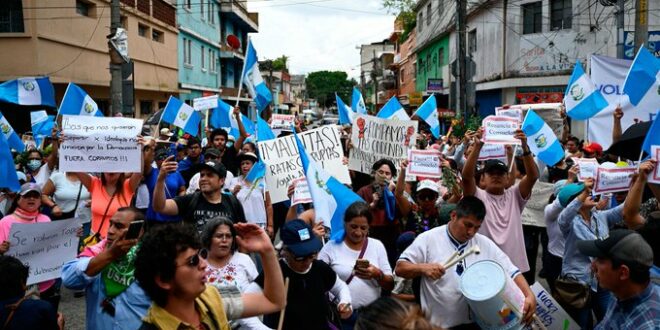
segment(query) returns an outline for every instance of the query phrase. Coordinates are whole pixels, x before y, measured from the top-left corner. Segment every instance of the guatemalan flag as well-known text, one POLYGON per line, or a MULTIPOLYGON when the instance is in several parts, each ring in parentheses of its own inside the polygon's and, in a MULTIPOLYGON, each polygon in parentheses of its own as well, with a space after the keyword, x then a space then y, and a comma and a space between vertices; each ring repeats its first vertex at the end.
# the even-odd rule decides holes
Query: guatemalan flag
POLYGON ((363 97, 359 90, 355 86, 353 89, 352 96, 351 109, 352 107, 353 111, 359 114, 366 114, 368 113, 366 107, 363 97))
POLYGON ((637 106, 643 99, 647 98, 655 100, 651 104, 660 104, 660 59, 654 57, 645 47, 641 47, 635 58, 630 68, 623 85, 623 92, 628 95, 631 104, 637 106))
POLYGON ((584 71, 580 62, 578 60, 575 65, 574 70, 567 86, 564 97, 564 101, 567 115, 572 118, 578 120, 585 120, 594 116, 609 105, 608 103, 594 84, 588 75, 584 71))
POLYGON ((358 195, 337 180, 322 169, 320 165, 310 158, 294 129, 294 135, 299 152, 303 168, 312 198, 317 222, 322 221, 325 226, 331 227, 331 239, 340 242, 344 237, 344 216, 347 208, 355 202, 364 202, 358 195))
POLYGON ((252 44, 251 40, 248 40, 247 48, 242 76, 243 81, 248 90, 248 92, 255 102, 260 113, 272 102, 272 95, 262 77, 258 67, 258 58, 255 50, 252 44))
POLYGON ((335 92, 337 106, 339 117, 339 123, 342 125, 351 124, 353 123, 353 119, 355 115, 355 112, 343 102, 339 96, 335 92))
POLYGON ((438 117, 437 104, 435 96, 431 95, 418 109, 415 113, 418 117, 424 120, 430 127, 430 129, 435 138, 440 138, 440 125, 438 117))
POLYGON ((69 83, 64 95, 62 102, 59 109, 58 115, 70 115, 93 116, 103 117, 103 113, 99 110, 95 101, 80 87, 73 83, 69 83))
POLYGON ((543 119, 530 109, 528 111, 522 124, 522 131, 526 134, 530 151, 534 153, 539 159, 549 166, 553 166, 564 158, 564 151, 559 141, 551 128, 547 125, 543 119))
POLYGON ((22 140, 14 130, 2 113, 0 111, 0 129, 8 144, 10 148, 14 149, 19 152, 25 151, 25 146, 22 140))
POLYGON ((268 123, 260 117, 258 117, 257 120, 256 131, 257 129, 257 141, 266 141, 271 140, 276 138, 270 127, 268 123))
POLYGON ((395 117, 401 120, 410 120, 410 118, 406 112, 403 107, 399 102, 396 96, 392 96, 388 102, 381 109, 376 116, 380 118, 389 119, 395 117))
POLYGON ((245 180, 251 184, 253 184, 260 180, 262 180, 265 176, 266 170, 266 166, 264 162, 260 160, 258 162, 254 163, 253 167, 251 169, 247 174, 245 178, 245 180))
MULTIPOLYGON (((233 116, 233 107, 222 100, 218 100, 218 107, 213 110, 210 120, 211 125, 216 128, 230 128, 229 134, 233 136, 237 139, 240 135, 237 119, 233 116)), ((255 135, 255 128, 253 123, 248 117, 241 113, 241 120, 247 134, 251 135, 255 135)))
POLYGON ((11 191, 18 192, 20 189, 20 185, 16 171, 15 166, 8 142, 4 134, 0 134, 0 173, 4 173, 0 177, 0 188, 7 188, 11 191))
POLYGON ((30 112, 31 118, 32 133, 35 140, 36 145, 39 146, 43 138, 51 135, 51 132, 54 126, 55 116, 51 115, 49 116, 46 111, 43 110, 39 111, 34 111, 30 112))
POLYGON ((20 105, 40 105, 55 108, 56 106, 54 94, 54 89, 48 77, 39 77, 37 78, 27 77, 25 78, 20 78, 0 84, 0 101, 20 105))
POLYGON ((190 106, 174 97, 170 96, 162 116, 162 121, 172 124, 183 129, 183 131, 192 135, 193 136, 197 136, 202 117, 200 112, 196 111, 190 106))
MULTIPOLYGON (((660 119, 657 117, 660 116, 660 109, 656 114, 652 124, 648 131, 642 146, 642 150, 646 151, 647 155, 652 155, 651 147, 654 145, 660 145, 660 119)), ((656 166, 660 166, 660 165, 656 164, 656 166)))

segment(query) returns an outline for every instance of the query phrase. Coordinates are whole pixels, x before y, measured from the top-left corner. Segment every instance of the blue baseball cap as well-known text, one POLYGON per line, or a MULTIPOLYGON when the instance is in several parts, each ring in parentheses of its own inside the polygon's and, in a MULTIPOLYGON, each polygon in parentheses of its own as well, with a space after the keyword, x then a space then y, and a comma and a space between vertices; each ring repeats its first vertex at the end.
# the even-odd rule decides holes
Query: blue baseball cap
POLYGON ((557 197, 562 207, 567 207, 570 202, 578 195, 583 191, 585 187, 583 183, 575 183, 569 184, 564 186, 559 192, 557 197))
POLYGON ((322 242, 314 233, 311 226, 302 220, 296 219, 285 223, 280 232, 280 237, 286 248, 292 252, 297 257, 304 257, 309 256, 320 251, 322 247, 322 242))

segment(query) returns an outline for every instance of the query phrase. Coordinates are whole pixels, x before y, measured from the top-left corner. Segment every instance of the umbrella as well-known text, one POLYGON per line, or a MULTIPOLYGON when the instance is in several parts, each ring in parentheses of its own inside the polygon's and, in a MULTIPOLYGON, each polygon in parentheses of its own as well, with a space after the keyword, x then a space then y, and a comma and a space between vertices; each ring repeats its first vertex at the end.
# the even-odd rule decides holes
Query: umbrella
POLYGON ((160 109, 149 117, 145 122, 144 124, 147 125, 158 125, 159 122, 163 114, 164 110, 165 109, 160 109))
POLYGON ((627 159, 636 161, 639 158, 643 142, 652 123, 652 121, 647 121, 634 124, 627 129, 625 131, 617 142, 610 146, 610 148, 606 151, 607 153, 627 159))

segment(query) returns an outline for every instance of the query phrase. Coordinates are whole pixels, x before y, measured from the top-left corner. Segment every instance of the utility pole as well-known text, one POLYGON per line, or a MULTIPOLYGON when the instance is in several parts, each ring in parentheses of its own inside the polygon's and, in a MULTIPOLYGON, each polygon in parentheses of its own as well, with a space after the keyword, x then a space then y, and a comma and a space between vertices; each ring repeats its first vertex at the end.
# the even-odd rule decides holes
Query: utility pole
POLYGON ((625 44, 624 35, 624 27, 625 29, 624 20, 624 13, 625 11, 624 0, 617 0, 618 7, 617 18, 617 58, 622 59, 624 58, 624 42, 625 44))
MULTIPOLYGON (((111 57, 110 65, 111 83, 110 87, 111 93, 111 116, 122 112, 122 80, 121 57, 112 55, 117 52, 112 47, 109 42, 108 44, 111 57)), ((118 28, 121 28, 120 7, 120 0, 111 0, 111 33, 110 37, 114 36, 118 28)))
POLYGON ((635 26, 635 33, 634 40, 635 50, 638 50, 640 46, 646 47, 648 36, 648 0, 636 0, 635 26))
POLYGON ((466 68, 467 64, 466 55, 466 22, 467 0, 457 0, 457 18, 456 22, 457 40, 457 71, 458 75, 457 80, 456 93, 457 97, 456 110, 457 117, 460 118, 462 112, 465 112, 466 118, 468 113, 467 102, 467 72, 466 68))

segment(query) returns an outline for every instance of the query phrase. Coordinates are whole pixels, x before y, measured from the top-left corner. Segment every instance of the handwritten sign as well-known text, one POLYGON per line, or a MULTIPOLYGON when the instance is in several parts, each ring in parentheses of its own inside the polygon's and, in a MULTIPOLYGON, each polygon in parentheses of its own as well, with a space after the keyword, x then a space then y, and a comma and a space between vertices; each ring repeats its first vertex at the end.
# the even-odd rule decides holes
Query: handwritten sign
POLYGON ((622 167, 610 168, 601 166, 597 168, 594 186, 594 193, 599 194, 606 193, 610 193, 629 190, 632 182, 632 178, 637 169, 636 167, 622 167))
POLYGON ((142 172, 141 156, 143 152, 137 141, 137 136, 141 133, 143 121, 138 119, 114 117, 74 116, 64 115, 62 122, 62 128, 65 135, 65 140, 60 147, 59 152, 60 171, 71 172, 142 172))
POLYGON ((534 293, 537 302, 536 307, 536 314, 544 326, 549 330, 578 330, 581 328, 552 297, 550 293, 548 293, 542 285, 536 282, 531 287, 533 293, 534 293))
POLYGON ((295 205, 303 203, 312 203, 312 198, 306 178, 302 177, 294 180, 292 182, 295 188, 294 193, 292 197, 292 205, 295 205))
POLYGON ((271 128, 276 129, 282 129, 291 128, 294 122, 294 115, 278 114, 273 114, 271 118, 271 122, 270 124, 271 128))
POLYGON ((653 146, 651 147, 652 155, 652 159, 656 159, 656 164, 655 168, 653 172, 649 174, 648 178, 648 182, 651 183, 660 184, 660 146, 653 146))
POLYGON ((409 164, 407 169, 406 174, 410 173, 412 175, 437 178, 442 177, 441 164, 442 158, 440 152, 437 150, 409 150, 408 157, 409 164))
POLYGON ((495 112, 497 117, 506 117, 518 120, 521 124, 522 123, 524 119, 523 114, 523 110, 521 107, 515 106, 505 107, 496 107, 495 112))
POLYGON ((193 108, 197 111, 207 110, 210 109, 214 109, 218 107, 218 95, 214 95, 210 96, 198 98, 193 99, 193 108))
POLYGON ((481 149, 478 160, 480 161, 492 159, 506 159, 506 149, 504 144, 484 144, 481 149))
POLYGON ((586 178, 595 178, 596 174, 599 164, 596 159, 586 158, 580 158, 576 160, 579 168, 578 177, 578 181, 585 181, 586 178))
POLYGON ((76 235, 81 225, 79 220, 75 219, 41 223, 22 224, 16 223, 12 224, 9 237, 10 248, 7 254, 18 259, 29 267, 29 274, 27 285, 37 283, 61 277, 62 264, 76 257, 79 239, 76 235))
POLYGON ((482 122, 484 129, 483 142, 491 144, 520 144, 520 140, 514 138, 515 132, 520 127, 520 123, 518 120, 507 117, 487 116, 482 122))
POLYGON ((381 159, 389 159, 397 166, 404 160, 408 158, 408 152, 415 144, 418 125, 418 121, 400 120, 388 120, 367 115, 359 114, 354 118, 351 136, 351 141, 354 148, 350 151, 349 160, 349 169, 369 174, 372 166, 375 162, 381 159))
MULTIPOLYGON (((304 173, 297 146, 293 135, 283 137, 258 143, 259 153, 266 166, 266 184, 273 203, 288 200, 287 190, 292 181, 297 178, 304 177, 304 173)), ((341 182, 347 184, 351 182, 347 166, 343 164, 343 148, 341 143, 339 127, 335 125, 328 125, 302 133, 298 135, 311 158, 318 163, 331 175, 341 182)))

